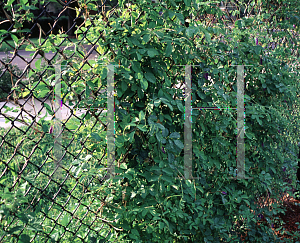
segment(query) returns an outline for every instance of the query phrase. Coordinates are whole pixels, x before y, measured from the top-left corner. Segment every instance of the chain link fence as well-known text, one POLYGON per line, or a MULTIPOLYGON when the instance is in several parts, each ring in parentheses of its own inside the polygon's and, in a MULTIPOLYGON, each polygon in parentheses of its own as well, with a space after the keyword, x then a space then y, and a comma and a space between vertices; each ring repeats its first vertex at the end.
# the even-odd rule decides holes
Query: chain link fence
MULTIPOLYGON (((114 51, 101 32, 94 43, 89 40, 84 22, 90 21, 92 27, 97 16, 102 16, 107 23, 106 27, 111 28, 109 20, 113 15, 117 17, 118 1, 92 1, 85 5, 80 1, 58 1, 41 1, 35 5, 32 0, 20 11, 18 1, 14 2, 10 11, 5 6, 7 1, 0 3, 0 46, 12 51, 8 54, 0 54, 0 120, 5 127, 0 128, 0 181, 1 195, 0 218, 1 223, 0 234, 0 242, 97 242, 114 241, 119 230, 113 226, 113 220, 102 217, 112 197, 105 188, 113 192, 106 180, 107 176, 107 145, 106 141, 107 121, 105 114, 107 100, 107 68, 101 59, 103 55, 98 47, 99 40, 107 44, 108 48, 114 51), (61 80, 61 106, 57 108, 55 104, 55 80, 61 80), (61 131, 57 130, 53 120, 58 118, 58 112, 62 112, 61 121, 61 131), (58 149, 55 149, 54 140, 59 135, 61 139, 58 149), (55 152, 61 149, 58 164, 55 152), (56 74, 56 64, 60 64, 60 73, 56 74), (86 63, 79 68, 80 62, 86 63), (97 72, 93 71, 98 63, 97 72)), ((294 49, 295 55, 299 56, 298 49, 294 49)))
MULTIPOLYGON (((105 78, 87 71, 90 66, 79 69, 79 63, 83 61, 88 65, 104 54, 96 51, 96 44, 88 41, 82 24, 88 19, 92 20, 96 15, 114 14, 112 10, 117 5, 117 1, 93 1, 94 10, 80 9, 78 1, 45 1, 44 4, 26 5, 33 10, 30 19, 24 22, 20 32, 15 33, 16 21, 22 19, 22 14, 30 14, 25 10, 18 10, 17 1, 10 12, 5 7, 5 3, 1 2, 1 47, 5 46, 14 52, 1 60, 0 89, 1 96, 0 111, 0 119, 9 123, 0 130, 0 153, 1 219, 0 242, 105 242, 119 229, 114 228, 111 220, 102 217, 102 213, 110 199, 102 187, 110 188, 105 179, 107 175, 107 152, 106 135, 107 123, 105 115, 105 106, 107 94, 105 78), (55 79, 61 83, 61 107, 55 108, 55 79), (58 112, 61 112, 61 131, 58 130, 53 121, 58 119, 58 112), (54 44, 46 46, 46 41, 52 38, 54 44), (56 64, 59 64, 60 74, 55 73, 56 64), (99 100, 97 107, 91 107, 90 103, 97 104, 95 97, 99 100), (65 34, 63 38, 56 38, 58 33, 65 34), (53 142, 60 138, 58 145, 53 142), (89 121, 83 123, 84 116, 89 121), (95 84, 90 80, 99 80, 95 84), (82 33, 77 35, 77 30, 82 33)), ((105 73, 105 65, 102 72, 105 73)))

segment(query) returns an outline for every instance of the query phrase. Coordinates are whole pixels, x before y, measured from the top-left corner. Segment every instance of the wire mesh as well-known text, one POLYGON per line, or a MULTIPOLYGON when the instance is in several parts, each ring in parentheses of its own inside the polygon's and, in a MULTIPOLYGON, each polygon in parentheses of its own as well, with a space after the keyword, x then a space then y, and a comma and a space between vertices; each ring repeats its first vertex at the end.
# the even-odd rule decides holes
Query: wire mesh
MULTIPOLYGON (((14 51, 1 60, 1 70, 0 79, 2 84, 0 88, 1 95, 0 116, 8 122, 5 129, 1 127, 0 146, 0 183, 2 194, 0 242, 92 242, 107 241, 115 230, 112 225, 113 221, 102 217, 103 205, 107 203, 107 195, 101 191, 101 186, 109 187, 105 179, 107 175, 106 136, 105 98, 106 94, 105 82, 96 89, 92 89, 91 80, 103 80, 98 74, 89 73, 85 70, 77 68, 75 60, 88 63, 103 54, 96 51, 96 43, 89 42, 84 31, 76 36, 81 29, 86 18, 100 14, 104 15, 116 5, 117 1, 94 2, 96 8, 92 10, 83 9, 78 11, 78 1, 45 1, 44 5, 36 4, 31 21, 25 21, 22 30, 18 36, 21 41, 13 43, 14 38, 11 34, 16 25, 4 7, 5 2, 1 4, 2 30, 0 46, 14 51), (55 79, 59 79, 62 85, 61 110, 62 114, 61 131, 57 131, 53 122, 60 110, 55 110, 55 79), (47 49, 42 45, 59 33, 66 34, 47 49), (59 62, 61 66, 60 78, 55 76, 55 66, 59 62), (53 141, 57 135, 61 136, 61 143, 56 149, 53 141), (60 152, 60 163, 55 163, 56 152, 60 152), (97 97, 99 107, 91 107, 90 103, 97 104, 94 97, 97 97), (97 134, 96 138, 87 136, 88 133, 97 134), (89 122, 82 123, 88 117, 89 122), (72 88, 78 83, 83 84, 72 88), (30 50, 36 47, 36 52, 30 50), (97 191, 98 195, 90 193, 97 191)), ((12 8, 17 9, 16 3, 12 8)))
MULTIPOLYGON (((1 222, 0 235, 0 242, 95 242, 99 240, 107 241, 118 229, 114 228, 112 219, 103 218, 102 213, 111 198, 103 190, 103 186, 109 188, 110 185, 106 182, 107 174, 106 136, 107 122, 105 115, 107 89, 105 66, 95 72, 89 72, 95 68, 94 63, 103 64, 100 57, 104 55, 97 47, 103 42, 114 53, 113 49, 102 34, 104 32, 97 33, 97 39, 91 42, 87 33, 89 28, 96 26, 95 20, 100 14, 106 22, 107 28, 112 28, 108 20, 113 16, 119 17, 115 10, 118 6, 118 1, 91 1, 93 8, 79 8, 78 1, 64 1, 58 0, 30 5, 32 16, 25 10, 17 11, 13 19, 4 7, 7 1, 0 3, 1 24, 0 35, 0 47, 13 52, 9 53, 0 52, 0 119, 7 121, 6 128, 0 128, 0 179, 1 195, 0 218, 1 222), (62 117, 62 131, 57 131, 53 122, 59 112, 55 108, 55 66, 61 64, 60 78, 62 86, 61 109, 65 111, 62 117), (61 151, 59 164, 55 163, 55 150, 54 139, 57 135, 61 136, 61 151), (87 20, 92 24, 87 28, 83 26, 87 20), (83 68, 78 68, 78 62, 84 62, 83 68), (22 27, 15 24, 19 21, 24 22, 22 27), (22 19, 27 14, 29 19, 22 19), (90 193, 97 191, 97 195, 90 193), (57 34, 61 34, 58 39, 57 34)), ((12 7, 16 11, 18 6, 16 1, 12 7)), ((293 54, 298 56, 298 49, 294 49, 293 54)), ((194 17, 202 20, 203 15, 194 17)), ((289 40, 283 39, 281 44, 289 40)), ((269 48, 275 48, 271 43, 269 48)))

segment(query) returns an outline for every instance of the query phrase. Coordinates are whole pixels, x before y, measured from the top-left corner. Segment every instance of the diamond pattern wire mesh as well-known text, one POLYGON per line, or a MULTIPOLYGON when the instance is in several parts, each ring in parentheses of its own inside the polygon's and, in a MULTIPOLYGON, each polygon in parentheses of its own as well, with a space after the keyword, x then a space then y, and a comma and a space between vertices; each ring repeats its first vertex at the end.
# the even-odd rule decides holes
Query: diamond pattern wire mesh
MULTIPOLYGON (((2 84, 0 88, 1 97, 0 113, 1 117, 10 120, 10 127, 6 129, 1 128, 0 145, 0 185, 2 193, 0 242, 71 242, 97 242, 102 239, 106 241, 112 233, 113 228, 111 220, 102 218, 103 205, 107 203, 107 195, 103 194, 94 195, 90 193, 105 184, 106 169, 106 148, 105 135, 106 123, 103 109, 95 109, 88 112, 81 110, 75 112, 77 107, 89 109, 91 102, 85 86, 87 81, 96 79, 102 81, 98 74, 89 74, 84 70, 78 70, 74 61, 85 61, 103 53, 97 52, 94 44, 88 41, 83 30, 80 39, 77 43, 77 53, 63 46, 65 42, 72 43, 79 25, 83 23, 83 12, 88 10, 84 9, 77 15, 73 9, 79 5, 74 1, 58 1, 54 3, 46 2, 37 9, 31 23, 27 23, 28 31, 22 32, 24 39, 17 47, 9 40, 10 34, 14 27, 8 20, 5 14, 4 3, 1 4, 1 12, 6 29, 10 33, 2 32, 0 46, 6 46, 14 50, 13 55, 1 61, 1 70, 0 79, 2 84), (54 136, 53 125, 46 122, 52 120, 56 112, 53 107, 54 99, 54 86, 55 72, 54 65, 60 62, 62 66, 61 77, 63 94, 63 109, 69 109, 62 124, 62 160, 59 167, 54 162, 54 136), (49 55, 38 49, 28 60, 18 48, 22 45, 37 47, 64 29, 66 34, 61 43, 57 43, 57 51, 49 55), (96 141, 86 136, 90 131, 101 135, 102 141, 96 141), (42 24, 41 18, 46 18, 49 22, 50 28, 42 24), (31 36, 41 38, 39 44, 31 41, 31 36), (53 115, 44 119, 47 105, 52 110, 46 110, 53 115), (60 26, 60 17, 64 19, 68 26, 60 26), (7 112, 12 105, 19 108, 16 113, 11 110, 7 112), (83 117, 92 115, 88 122, 82 123, 83 117), (48 88, 41 93, 38 88, 43 86, 48 88), (80 124, 79 128, 74 132, 74 124, 80 124), (85 84, 74 88, 75 84, 80 82, 85 84), (40 65, 42 67, 37 71, 31 70, 40 65), (11 65, 17 60, 18 67, 11 65), (12 86, 6 83, 12 81, 12 86), (38 60, 42 57, 42 64, 38 60), (10 90, 14 85, 16 89, 10 90)), ((97 9, 84 14, 94 15, 104 13, 116 6, 116 1, 106 1, 99 4, 97 9)), ((100 88, 92 91, 90 97, 97 97, 99 106, 105 108, 105 80, 100 88)))
MULTIPOLYGON (((78 69, 75 60, 85 62, 89 67, 93 67, 87 62, 99 54, 100 57, 106 53, 99 53, 96 49, 96 43, 104 43, 114 52, 102 33, 98 33, 98 38, 95 42, 90 41, 87 35, 88 29, 83 28, 83 22, 89 17, 91 24, 90 28, 94 25, 93 20, 95 15, 102 15, 107 23, 107 27, 111 27, 108 22, 111 15, 119 15, 113 10, 118 6, 117 1, 91 1, 98 7, 92 10, 85 8, 79 9, 77 1, 58 1, 47 1, 42 5, 37 3, 37 9, 34 9, 30 21, 25 24, 25 32, 20 32, 23 37, 16 47, 9 39, 14 28, 14 20, 10 18, 4 7, 7 1, 0 3, 1 24, 0 29, 0 46, 5 46, 13 51, 9 58, 0 59, 0 118, 5 118, 11 126, 6 129, 0 128, 0 184, 1 192, 0 219, 1 223, 0 232, 0 242, 95 242, 100 239, 107 241, 117 229, 113 227, 111 219, 104 219, 101 215, 110 198, 100 190, 102 185, 110 187, 105 185, 106 167, 106 144, 105 137, 106 121, 102 111, 99 107, 105 107, 105 68, 98 74, 86 72, 88 68, 78 69), (54 65, 58 63, 62 64, 61 80, 63 93, 63 109, 69 109, 71 114, 66 116, 62 124, 62 159, 60 169, 54 162, 53 152, 54 148, 53 143, 54 136, 53 127, 50 122, 55 116, 56 111, 53 107, 54 91, 53 81, 55 74, 54 65), (53 40, 52 45, 47 47, 44 52, 41 48, 32 52, 32 57, 24 58, 20 45, 26 45, 28 51, 33 47, 43 46, 48 38, 53 40), (90 80, 96 80, 102 82, 98 90, 87 90, 86 85, 90 80), (54 36, 59 33, 65 34, 64 39, 57 42, 54 36), (101 139, 85 136, 94 132, 101 135, 101 139), (96 105, 95 98, 99 99, 97 107, 91 107, 90 97, 96 105), (79 107, 90 111, 76 113, 74 109, 79 107), (54 111, 51 118, 44 118, 46 112, 54 111), (80 124, 78 129, 74 131, 74 124, 80 124), (98 195, 89 193, 98 189, 98 195), (41 87, 46 88, 47 92, 39 91, 41 87), (12 107, 19 107, 18 111, 14 112, 12 107), (32 37, 38 38, 38 42, 33 42, 32 37), (88 117, 87 121, 83 124, 82 119, 88 117), (46 25, 42 25, 43 21, 48 21, 46 25), (105 15, 110 9, 110 16, 105 15), (18 68, 11 63, 18 63, 18 68), (76 28, 81 32, 76 34, 76 28), (64 45, 69 42, 69 46, 64 45)), ((16 19, 21 21, 24 11, 16 19)), ((296 49, 294 55, 299 55, 296 49)))

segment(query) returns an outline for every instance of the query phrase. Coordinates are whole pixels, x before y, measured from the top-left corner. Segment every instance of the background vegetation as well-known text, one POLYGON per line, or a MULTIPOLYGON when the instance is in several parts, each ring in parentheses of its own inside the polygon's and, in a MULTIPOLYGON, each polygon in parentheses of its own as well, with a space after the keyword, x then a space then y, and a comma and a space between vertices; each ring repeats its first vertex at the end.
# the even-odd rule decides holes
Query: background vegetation
MULTIPOLYGON (((300 28, 296 1, 266 2, 239 1, 227 18, 221 19, 224 14, 216 3, 201 1, 171 1, 163 2, 141 1, 129 4, 120 0, 114 15, 85 16, 85 24, 78 31, 84 43, 97 43, 100 58, 87 64, 84 60, 71 60, 65 57, 62 64, 69 66, 63 70, 62 85, 62 98, 64 102, 75 98, 79 105, 85 106, 89 111, 79 119, 68 120, 63 126, 66 138, 63 143, 65 154, 62 170, 59 179, 52 176, 55 166, 50 158, 51 134, 47 134, 53 122, 40 120, 37 126, 42 135, 33 137, 29 130, 22 129, 21 135, 9 129, 1 139, 2 173, 1 237, 5 240, 27 242, 31 239, 37 242, 50 240, 64 242, 74 241, 105 242, 240 242, 241 236, 247 231, 246 242, 283 242, 274 234, 272 227, 280 210, 275 203, 271 209, 256 207, 256 198, 267 191, 271 198, 276 198, 288 187, 281 177, 284 165, 292 179, 292 186, 296 187, 296 179, 293 170, 296 166, 299 119, 298 99, 299 67, 298 58, 291 50, 297 48, 298 40, 292 34, 300 28), (192 73, 192 107, 236 107, 236 64, 251 65, 245 67, 245 160, 246 176, 254 179, 234 180, 236 163, 236 114, 234 110, 213 111, 193 110, 192 117, 193 159, 194 175, 200 180, 186 180, 178 178, 184 174, 184 97, 182 91, 174 88, 175 83, 184 83, 183 65, 194 65, 192 73), (115 115, 116 172, 121 179, 104 181, 106 134, 105 116, 98 120, 99 111, 91 111, 89 107, 98 107, 105 104, 107 95, 98 91, 107 86, 107 64, 115 64, 115 115), (260 214, 264 215, 269 225, 257 224, 260 214), (236 15, 232 28, 225 28, 236 15), (276 28, 285 31, 269 32, 276 28), (75 150, 77 155, 68 154, 75 150), (29 164, 22 169, 22 163, 29 164)), ((35 92, 51 93, 51 78, 40 77, 40 82, 45 84, 36 86, 35 92)), ((49 36, 42 47, 49 51, 56 46, 49 36)), ((77 2, 83 8, 93 6, 82 1, 77 2)), ((40 47, 31 46, 32 50, 38 51, 40 47)), ((48 112, 54 114, 48 106, 48 112)), ((296 232, 293 239, 298 239, 296 232)))

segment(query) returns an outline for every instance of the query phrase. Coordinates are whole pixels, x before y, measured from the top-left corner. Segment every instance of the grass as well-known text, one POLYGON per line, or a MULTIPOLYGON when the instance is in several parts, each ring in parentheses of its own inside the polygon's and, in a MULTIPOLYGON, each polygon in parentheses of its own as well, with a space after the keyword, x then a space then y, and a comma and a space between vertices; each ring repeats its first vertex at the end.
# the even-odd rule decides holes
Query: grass
MULTIPOLYGON (((7 41, 3 41, 0 45, 0 52, 3 52, 14 51, 15 45, 13 40, 5 40, 7 41)), ((18 46, 18 50, 26 50, 24 49, 28 46, 28 42, 26 40, 25 43, 19 47, 18 46)), ((39 38, 31 38, 30 40, 37 46, 39 46, 39 38)), ((79 41, 76 39, 72 39, 73 44, 74 43, 76 43, 79 41)), ((65 42, 61 45, 63 46, 67 46, 68 42, 65 42)))

